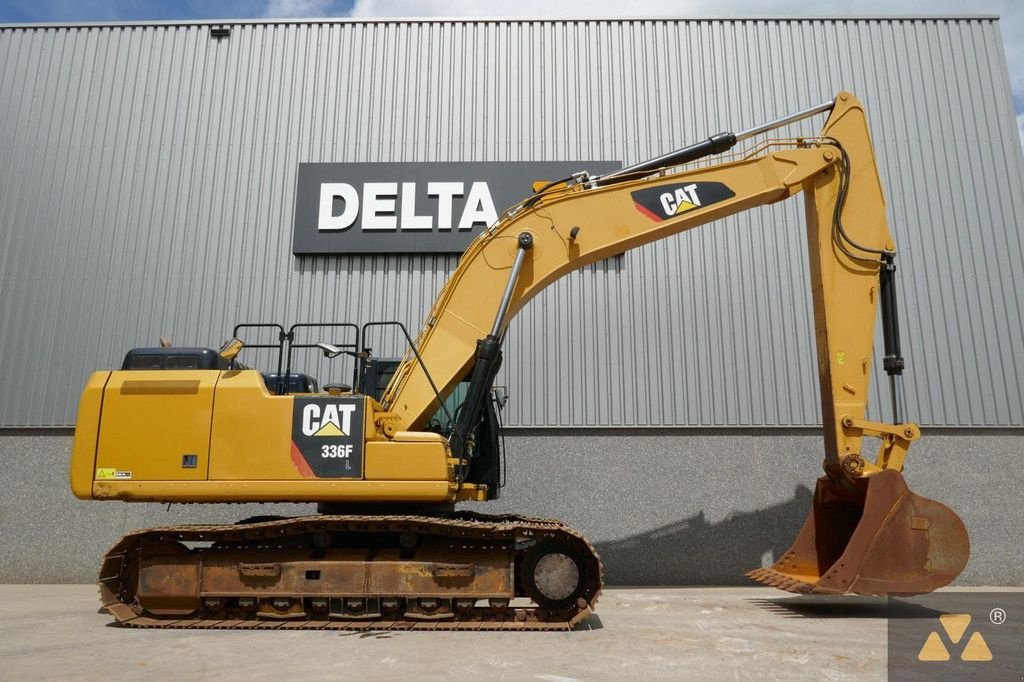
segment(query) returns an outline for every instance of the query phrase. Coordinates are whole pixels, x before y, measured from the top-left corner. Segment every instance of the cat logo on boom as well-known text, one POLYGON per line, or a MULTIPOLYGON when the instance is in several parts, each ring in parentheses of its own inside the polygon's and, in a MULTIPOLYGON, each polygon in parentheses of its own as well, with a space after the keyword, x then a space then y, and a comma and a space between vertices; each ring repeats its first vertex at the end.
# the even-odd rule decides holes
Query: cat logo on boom
POLYGON ((698 207, 701 203, 696 191, 696 184, 692 183, 681 187, 676 188, 674 192, 666 192, 662 193, 660 198, 662 206, 666 215, 677 215, 698 207))
POLYGON ((647 188, 633 192, 631 196, 638 211, 657 222, 661 222, 720 202, 735 196, 734 192, 724 184, 719 182, 690 182, 688 183, 678 183, 647 188))

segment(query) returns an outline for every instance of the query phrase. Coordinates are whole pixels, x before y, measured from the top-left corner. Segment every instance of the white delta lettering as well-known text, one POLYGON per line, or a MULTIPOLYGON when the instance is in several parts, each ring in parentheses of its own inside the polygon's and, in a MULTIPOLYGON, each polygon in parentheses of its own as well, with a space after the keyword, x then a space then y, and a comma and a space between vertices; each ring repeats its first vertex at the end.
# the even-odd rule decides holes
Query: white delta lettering
POLYGON ((303 407, 302 416, 302 433, 307 436, 313 436, 326 428, 329 432, 323 435, 349 435, 351 430, 352 415, 357 405, 342 405, 329 403, 321 406, 317 403, 309 403, 303 407), (334 429, 329 429, 331 425, 342 433, 334 433, 334 429))
POLYGON ((346 183, 321 183, 320 188, 319 215, 317 229, 322 232, 343 231, 353 226, 361 214, 363 231, 432 231, 436 226, 439 231, 470 230, 477 224, 488 226, 498 221, 495 206, 487 181, 476 181, 471 183, 467 194, 464 182, 428 182, 426 195, 437 199, 436 216, 418 214, 416 205, 417 182, 369 182, 363 184, 361 194, 353 185, 346 183), (467 197, 457 224, 452 221, 455 198, 467 197), (343 206, 339 214, 335 214, 336 199, 342 200, 343 206))
POLYGON ((695 206, 700 206, 701 204, 696 192, 696 184, 691 184, 678 188, 673 192, 663 193, 660 197, 666 216, 670 216, 675 215, 682 202, 687 202, 695 206))

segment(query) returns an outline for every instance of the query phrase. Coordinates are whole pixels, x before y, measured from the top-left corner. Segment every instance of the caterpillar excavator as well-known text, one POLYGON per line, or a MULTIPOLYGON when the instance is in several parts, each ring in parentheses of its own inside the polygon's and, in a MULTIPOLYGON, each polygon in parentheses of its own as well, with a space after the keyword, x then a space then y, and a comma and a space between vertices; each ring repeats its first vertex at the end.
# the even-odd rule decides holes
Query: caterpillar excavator
POLYGON ((370 381, 375 359, 367 348, 317 344, 325 355, 350 354, 358 367, 353 387, 335 386, 321 392, 307 376, 291 372, 264 375, 237 362, 243 342, 236 337, 218 351, 201 348, 139 348, 129 352, 121 369, 92 373, 81 397, 70 467, 71 489, 81 499, 172 503, 317 502, 318 515, 250 520, 236 524, 157 527, 129 533, 104 556, 99 578, 102 605, 118 623, 135 627, 477 629, 568 629, 592 613, 602 588, 602 565, 587 538, 558 521, 456 510, 458 502, 494 500, 500 492, 503 462, 494 383, 509 322, 526 303, 559 277, 594 262, 749 209, 804 194, 824 440, 824 475, 818 480, 810 512, 792 547, 771 566, 748 573, 755 580, 796 593, 903 595, 929 592, 954 580, 968 560, 969 542, 965 526, 950 508, 910 491, 901 473, 909 446, 921 436, 918 426, 901 418, 896 380, 903 370, 895 295, 895 244, 886 223, 884 200, 864 109, 854 95, 842 91, 833 100, 739 133, 724 132, 669 154, 601 176, 581 172, 560 181, 535 184, 531 196, 509 209, 471 243, 440 293, 415 340, 396 322, 409 347, 388 382, 370 381), (893 407, 892 423, 867 419, 875 319, 879 308, 893 407), (828 114, 820 133, 813 137, 767 140, 744 153, 715 160, 740 142, 810 117, 828 114))

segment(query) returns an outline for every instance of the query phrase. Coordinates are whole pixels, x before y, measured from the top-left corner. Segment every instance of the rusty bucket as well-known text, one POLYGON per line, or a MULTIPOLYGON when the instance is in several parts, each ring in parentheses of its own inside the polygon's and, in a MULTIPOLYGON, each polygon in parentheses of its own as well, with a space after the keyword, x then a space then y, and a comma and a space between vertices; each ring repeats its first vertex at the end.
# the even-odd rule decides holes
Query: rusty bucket
POLYGON ((852 593, 868 595, 910 595, 930 592, 951 582, 963 569, 969 556, 969 540, 963 521, 945 505, 910 491, 902 475, 893 469, 862 478, 849 490, 823 476, 817 482, 813 507, 795 542, 772 567, 751 570, 747 576, 771 586, 798 593, 852 593))

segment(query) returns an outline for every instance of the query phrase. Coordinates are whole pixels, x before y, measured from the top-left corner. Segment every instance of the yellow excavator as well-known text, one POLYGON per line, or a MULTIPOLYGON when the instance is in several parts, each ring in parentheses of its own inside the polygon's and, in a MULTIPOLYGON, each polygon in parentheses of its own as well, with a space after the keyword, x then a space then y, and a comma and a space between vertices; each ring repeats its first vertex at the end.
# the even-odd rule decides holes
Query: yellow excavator
MULTIPOLYGON (((456 502, 494 500, 501 487, 500 392, 493 387, 507 325, 528 301, 561 276, 588 264, 751 208, 804 194, 824 436, 824 468, 808 518, 791 548, 773 565, 747 574, 764 583, 797 593, 903 595, 928 592, 947 584, 961 572, 970 553, 966 528, 950 508, 909 491, 901 472, 909 445, 920 437, 919 426, 901 419, 896 381, 903 368, 897 319, 894 240, 887 226, 883 194, 864 110, 854 95, 842 91, 833 100, 739 133, 725 132, 658 158, 601 176, 581 172, 560 181, 535 184, 533 195, 512 207, 471 243, 439 295, 416 339, 400 323, 370 323, 357 330, 352 347, 323 342, 314 345, 327 356, 350 355, 356 368, 353 384, 318 390, 311 377, 290 371, 265 374, 238 363, 241 327, 219 351, 201 348, 140 348, 129 351, 120 370, 92 373, 80 401, 70 468, 71 490, 81 499, 168 503, 318 502, 318 515, 248 520, 237 524, 158 527, 129 533, 105 555, 99 578, 102 605, 120 624, 142 627, 216 627, 482 629, 566 629, 592 612, 603 585, 600 558, 585 537, 558 521, 456 510, 456 502), (894 413, 892 424, 867 419, 875 317, 879 308, 894 413), (824 113, 828 118, 817 137, 766 140, 743 154, 712 162, 739 142, 824 113), (405 336, 409 351, 389 371, 357 339, 386 324, 405 336), (877 452, 868 453, 865 438, 879 439, 877 452)), ((293 341, 295 329, 279 327, 281 340, 293 341)))

